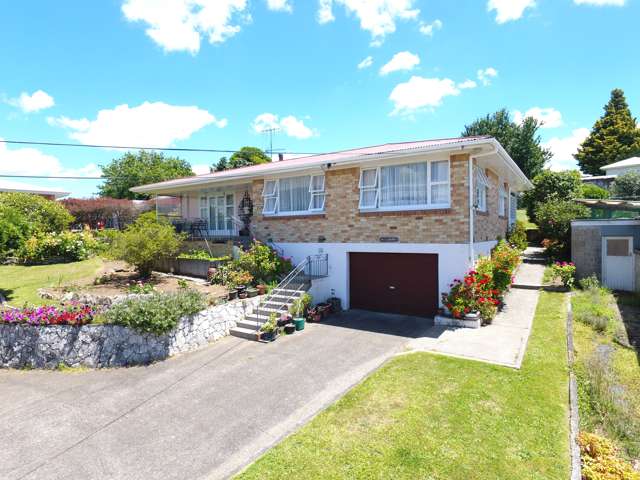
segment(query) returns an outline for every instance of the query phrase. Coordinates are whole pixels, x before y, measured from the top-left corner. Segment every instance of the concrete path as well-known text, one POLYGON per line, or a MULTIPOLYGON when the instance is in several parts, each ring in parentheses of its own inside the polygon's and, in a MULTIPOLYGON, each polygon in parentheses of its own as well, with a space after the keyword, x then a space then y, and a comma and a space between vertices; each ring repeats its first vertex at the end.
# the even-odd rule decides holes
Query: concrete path
POLYGON ((422 336, 432 324, 429 320, 356 311, 333 317, 330 323, 308 325, 305 331, 269 344, 260 344, 229 337, 202 350, 147 367, 72 373, 44 371, 0 371, 0 478, 4 480, 27 479, 146 479, 211 479, 226 478, 245 466, 289 433, 303 424, 401 349, 410 339, 422 336))
POLYGON ((497 315, 492 324, 478 329, 453 328, 433 326, 424 337, 416 339, 410 342, 407 347, 409 351, 425 351, 469 359, 516 368, 520 368, 523 360, 539 296, 545 266, 539 262, 539 252, 535 249, 528 249, 525 253, 525 263, 521 264, 517 272, 514 286, 505 297, 505 309, 497 315))

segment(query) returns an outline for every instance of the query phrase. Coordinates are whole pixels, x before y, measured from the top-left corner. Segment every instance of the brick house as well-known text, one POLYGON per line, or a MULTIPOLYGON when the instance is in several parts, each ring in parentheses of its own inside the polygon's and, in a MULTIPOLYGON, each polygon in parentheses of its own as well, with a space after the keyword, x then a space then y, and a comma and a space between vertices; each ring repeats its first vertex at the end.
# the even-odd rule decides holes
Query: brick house
POLYGON ((498 142, 491 137, 469 137, 389 144, 304 157, 136 187, 135 192, 180 198, 172 213, 181 222, 206 225, 206 234, 215 238, 234 238, 242 231, 241 202, 250 197, 253 209, 250 226, 251 235, 274 246, 297 263, 314 254, 328 254, 328 276, 313 283, 311 294, 319 301, 337 295, 344 307, 427 316, 432 316, 440 304, 440 293, 448 291, 450 281, 464 273, 479 255, 488 253, 500 237, 504 238, 511 223, 515 222, 516 194, 531 187, 531 183, 498 142))

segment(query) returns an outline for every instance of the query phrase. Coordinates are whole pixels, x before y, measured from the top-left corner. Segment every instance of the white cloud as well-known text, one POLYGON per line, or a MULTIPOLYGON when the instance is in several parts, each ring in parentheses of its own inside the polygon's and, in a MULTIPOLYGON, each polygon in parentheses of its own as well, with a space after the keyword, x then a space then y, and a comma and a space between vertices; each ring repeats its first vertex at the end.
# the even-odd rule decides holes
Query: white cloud
POLYGON ((262 113, 255 118, 252 124, 253 130, 257 133, 261 133, 264 129, 277 128, 283 131, 287 136, 301 139, 305 139, 317 136, 317 132, 306 126, 303 120, 299 119, 292 115, 287 116, 280 119, 279 116, 272 113, 262 113))
POLYGON ((426 108, 433 108, 441 105, 443 98, 450 96, 457 96, 462 92, 456 86, 455 82, 451 79, 427 78, 416 76, 412 76, 410 80, 406 82, 398 84, 391 93, 389 98, 394 104, 394 109, 391 114, 394 115, 404 115, 413 113, 426 108))
POLYGON ((574 0, 574 4, 579 5, 604 6, 623 6, 626 4, 626 0, 574 0))
POLYGON ((369 68, 373 63, 373 58, 372 56, 368 56, 360 62, 357 66, 358 69, 362 69, 369 68))
POLYGON ((542 123, 542 128, 550 129, 551 128, 557 128, 563 126, 562 113, 551 107, 546 108, 534 107, 523 113, 517 110, 514 111, 514 121, 519 124, 527 117, 532 117, 542 123))
POLYGON ((101 169, 95 163, 90 163, 83 167, 79 168, 65 168, 57 157, 46 154, 35 148, 28 147, 24 148, 11 149, 4 143, 0 143, 0 173, 6 175, 27 175, 50 176, 101 176, 101 169))
POLYGON ((585 128, 574 129, 570 136, 561 138, 556 136, 542 145, 551 150, 553 154, 550 164, 550 169, 557 171, 561 170, 574 169, 578 168, 576 160, 573 158, 573 154, 577 153, 578 148, 590 133, 589 129, 585 128))
POLYGON ((7 103, 13 106, 20 108, 23 112, 28 113, 35 112, 49 108, 55 105, 54 98, 42 90, 38 90, 30 94, 26 92, 22 92, 19 97, 7 100, 7 103))
POLYGON ((386 35, 395 32, 397 20, 416 20, 420 11, 414 7, 415 0, 319 0, 318 21, 322 24, 335 20, 333 13, 333 4, 342 5, 348 13, 353 13, 360 21, 360 27, 372 35, 372 46, 380 46, 386 35))
POLYGON ((267 0, 267 5, 269 9, 275 11, 279 11, 292 12, 293 10, 292 4, 287 0, 267 0))
POLYGON ((202 175, 210 173, 210 169, 211 165, 205 164, 193 164, 192 166, 191 164, 192 171, 197 175, 202 175))
POLYGON ((223 42, 241 31, 237 21, 247 20, 248 16, 243 14, 247 6, 247 0, 125 0, 122 6, 122 10, 127 20, 134 22, 143 22, 147 24, 146 34, 166 51, 187 51, 193 54, 197 53, 200 48, 201 37, 208 37, 208 41, 213 44, 223 42))
POLYGON ((477 75, 478 80, 485 86, 489 86, 491 83, 491 79, 498 76, 498 71, 492 67, 487 68, 478 70, 477 75))
POLYGON ((523 16, 524 12, 527 8, 533 8, 536 4, 535 0, 489 0, 487 7, 488 11, 496 10, 496 22, 500 24, 519 19, 523 16))
POLYGON ((436 18, 432 23, 428 24, 424 22, 420 22, 419 30, 422 34, 430 37, 433 36, 434 32, 441 29, 443 25, 442 21, 436 18))
POLYGON ((405 51, 396 53, 388 63, 381 67, 380 71, 380 75, 388 75, 388 74, 396 71, 411 70, 416 66, 420 64, 420 60, 419 56, 407 51, 405 51))
POLYGON ((462 89, 460 90, 468 89, 472 89, 477 87, 477 83, 472 80, 468 79, 460 83, 458 83, 457 88, 462 89))
POLYGON ((194 106, 175 106, 160 102, 145 102, 137 107, 130 107, 126 104, 119 105, 112 109, 107 109, 99 111, 95 120, 83 119, 72 119, 65 117, 49 118, 48 122, 52 125, 66 128, 72 131, 70 137, 82 143, 87 144, 115 145, 151 147, 166 147, 172 145, 175 141, 189 138, 192 134, 208 125, 213 124, 220 128, 224 128, 228 124, 226 119, 218 119, 207 111, 194 106))

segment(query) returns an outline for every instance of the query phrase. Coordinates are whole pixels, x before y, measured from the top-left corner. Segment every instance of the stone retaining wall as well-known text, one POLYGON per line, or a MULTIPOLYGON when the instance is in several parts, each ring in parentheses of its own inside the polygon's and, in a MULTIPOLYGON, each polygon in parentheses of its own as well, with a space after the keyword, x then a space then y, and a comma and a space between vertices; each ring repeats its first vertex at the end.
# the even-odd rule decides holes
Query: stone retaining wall
POLYGON ((72 367, 83 366, 95 368, 143 365, 169 357, 176 354, 193 350, 226 336, 239 320, 250 314, 260 301, 261 296, 248 299, 238 300, 210 308, 192 316, 181 319, 176 329, 165 335, 141 334, 129 328, 115 325, 55 326, 33 326, 22 324, 0 324, 0 367, 21 368, 55 368, 62 364, 72 367))

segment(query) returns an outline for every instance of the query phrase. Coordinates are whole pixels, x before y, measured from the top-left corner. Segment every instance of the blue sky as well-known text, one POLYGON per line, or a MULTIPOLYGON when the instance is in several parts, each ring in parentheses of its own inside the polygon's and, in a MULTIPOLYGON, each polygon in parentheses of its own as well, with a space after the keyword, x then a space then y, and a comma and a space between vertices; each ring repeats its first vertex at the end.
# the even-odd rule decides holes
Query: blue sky
MULTIPOLYGON (((623 88, 635 116, 640 114, 637 21, 640 17, 640 0, 225 0, 69 0, 63 3, 24 0, 3 3, 0 19, 0 138, 78 143, 235 149, 245 145, 267 146, 267 137, 257 131, 270 125, 281 128, 273 147, 292 152, 320 152, 381 143, 454 136, 475 118, 506 106, 516 117, 528 112, 546 121, 543 138, 554 151, 553 169, 574 167, 571 154, 599 116, 612 88, 623 88)), ((99 166, 120 155, 116 150, 0 145, 0 174, 97 175, 99 166)), ((28 180, 30 184, 66 188, 78 197, 95 193, 97 181, 28 180)), ((218 160, 219 154, 181 154, 199 173, 218 160)))

